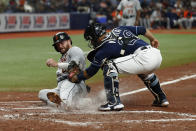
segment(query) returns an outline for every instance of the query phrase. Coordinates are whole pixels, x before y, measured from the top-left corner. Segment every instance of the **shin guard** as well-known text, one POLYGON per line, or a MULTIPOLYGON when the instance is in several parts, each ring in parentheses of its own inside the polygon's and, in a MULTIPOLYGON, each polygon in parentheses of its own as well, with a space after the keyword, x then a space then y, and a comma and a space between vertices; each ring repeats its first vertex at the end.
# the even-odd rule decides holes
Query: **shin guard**
POLYGON ((161 88, 160 85, 159 80, 154 73, 153 74, 147 75, 138 75, 140 78, 151 92, 154 96, 156 100, 160 102, 162 100, 166 99, 166 95, 165 94, 161 88))
POLYGON ((110 63, 104 66, 104 72, 103 70, 104 76, 104 89, 105 87, 107 101, 112 104, 120 103, 119 90, 119 86, 118 73, 116 69, 112 64, 113 63, 110 63))

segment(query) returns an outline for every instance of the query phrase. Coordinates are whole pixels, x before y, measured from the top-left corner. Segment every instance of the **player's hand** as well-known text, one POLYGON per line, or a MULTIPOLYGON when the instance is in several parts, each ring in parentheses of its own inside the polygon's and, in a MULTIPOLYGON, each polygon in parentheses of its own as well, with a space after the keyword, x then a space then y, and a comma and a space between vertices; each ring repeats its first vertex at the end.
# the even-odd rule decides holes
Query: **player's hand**
POLYGON ((117 21, 120 21, 122 19, 120 14, 119 14, 115 17, 117 21))
POLYGON ((151 41, 151 46, 155 48, 158 48, 159 46, 159 41, 156 39, 155 39, 151 41))
POLYGON ((58 65, 58 63, 54 60, 51 58, 46 61, 46 65, 49 67, 57 67, 58 65))

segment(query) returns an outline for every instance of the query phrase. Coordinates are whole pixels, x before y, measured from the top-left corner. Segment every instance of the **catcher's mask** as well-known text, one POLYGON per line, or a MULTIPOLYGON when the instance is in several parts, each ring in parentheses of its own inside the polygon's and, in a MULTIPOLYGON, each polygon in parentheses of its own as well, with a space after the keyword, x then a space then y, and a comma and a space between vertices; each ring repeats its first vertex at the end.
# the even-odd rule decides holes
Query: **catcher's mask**
POLYGON ((94 48, 94 49, 100 45, 101 43, 102 42, 98 42, 99 37, 104 36, 102 35, 106 34, 106 26, 102 24, 98 23, 95 23, 88 25, 86 29, 85 28, 84 37, 88 42, 89 40, 89 46, 90 48, 94 48))
MULTIPOLYGON (((71 40, 70 36, 66 33, 64 32, 59 32, 53 36, 53 45, 51 46, 55 46, 54 47, 57 52, 60 52, 57 47, 57 44, 64 41, 69 40, 71 40)), ((72 40, 71 43, 72 45, 72 40)))

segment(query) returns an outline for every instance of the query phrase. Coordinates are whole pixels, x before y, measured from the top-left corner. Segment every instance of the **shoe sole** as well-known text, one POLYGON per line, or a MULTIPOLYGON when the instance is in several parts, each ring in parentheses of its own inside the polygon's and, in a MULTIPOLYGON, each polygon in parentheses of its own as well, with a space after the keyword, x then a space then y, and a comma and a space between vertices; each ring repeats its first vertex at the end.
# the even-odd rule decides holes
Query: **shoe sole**
POLYGON ((48 99, 52 102, 57 104, 60 105, 62 101, 61 100, 58 94, 57 94, 53 92, 48 92, 47 95, 48 99))
POLYGON ((163 107, 167 107, 169 104, 169 102, 167 101, 164 102, 160 105, 163 107))
POLYGON ((152 104, 152 106, 159 107, 166 107, 170 104, 168 103, 170 102, 166 101, 160 104, 152 104))
POLYGON ((112 107, 104 108, 102 108, 101 107, 97 110, 102 111, 119 111, 123 109, 124 107, 124 105, 122 104, 112 107))

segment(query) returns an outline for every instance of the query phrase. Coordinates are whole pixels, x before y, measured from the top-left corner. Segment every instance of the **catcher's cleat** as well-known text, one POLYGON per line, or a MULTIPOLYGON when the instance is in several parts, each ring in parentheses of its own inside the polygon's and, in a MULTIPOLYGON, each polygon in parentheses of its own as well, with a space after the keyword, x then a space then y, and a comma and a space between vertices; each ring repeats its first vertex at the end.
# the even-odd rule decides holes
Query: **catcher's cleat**
POLYGON ((48 92, 47 95, 48 99, 52 102, 58 104, 56 105, 60 105, 62 101, 59 96, 59 95, 53 92, 48 92))
POLYGON ((121 103, 114 104, 110 104, 109 102, 105 104, 100 106, 98 109, 100 111, 119 111, 123 109, 124 107, 125 106, 121 103))
POLYGON ((153 103, 152 106, 161 107, 166 107, 170 104, 169 103, 167 99, 164 99, 160 101, 156 100, 155 99, 153 103))

